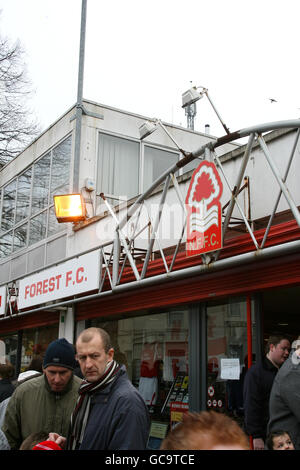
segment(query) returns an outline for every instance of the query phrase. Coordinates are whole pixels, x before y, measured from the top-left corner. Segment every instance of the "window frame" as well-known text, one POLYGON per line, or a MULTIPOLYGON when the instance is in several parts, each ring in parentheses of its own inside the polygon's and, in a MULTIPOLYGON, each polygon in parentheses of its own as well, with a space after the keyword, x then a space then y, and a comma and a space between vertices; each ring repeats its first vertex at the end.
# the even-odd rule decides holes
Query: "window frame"
POLYGON ((5 260, 6 261, 11 257, 16 255, 18 256, 28 249, 38 246, 47 240, 51 240, 61 236, 67 229, 67 227, 63 227, 57 232, 48 236, 49 230, 49 218, 50 211, 53 207, 55 203, 51 199, 51 182, 54 150, 70 138, 69 171, 69 181, 68 185, 70 190, 72 183, 71 170, 72 166, 73 138, 73 133, 69 133, 48 149, 21 172, 2 186, 0 189, 0 240, 11 232, 12 233, 11 244, 11 248, 9 253, 3 256, 0 254, 0 263, 5 260), (48 155, 46 154, 50 154, 50 168, 48 186, 47 204, 43 208, 39 208, 36 212, 32 213, 34 170, 35 165, 48 155), (16 223, 16 216, 18 193, 19 179, 29 171, 31 171, 30 182, 30 188, 28 214, 27 217, 23 218, 16 223), (2 230, 3 199, 4 197, 5 188, 14 182, 16 185, 14 211, 14 223, 8 230, 2 230), (38 241, 33 243, 29 241, 31 220, 42 215, 41 214, 46 212, 46 219, 45 236, 38 241), (15 231, 19 230, 24 224, 27 224, 26 244, 20 248, 14 249, 14 243, 15 231))
MULTIPOLYGON (((100 170, 100 139, 102 135, 118 138, 139 144, 139 170, 138 193, 134 196, 132 198, 138 197, 140 195, 144 192, 143 185, 144 187, 144 179, 145 157, 145 147, 149 147, 159 151, 163 151, 177 155, 177 161, 183 158, 183 155, 177 150, 171 147, 153 143, 149 142, 145 142, 130 136, 126 136, 116 133, 106 131, 102 129, 98 129, 97 135, 96 156, 97 156, 95 164, 96 186, 96 190, 97 194, 101 188, 98 187, 98 173, 100 170)), ((99 214, 103 214, 107 209, 103 207, 103 211, 102 209, 99 214)), ((183 174, 182 168, 179 171, 179 175, 183 174)), ((96 204, 96 198, 95 201, 95 207, 100 208, 96 204)))

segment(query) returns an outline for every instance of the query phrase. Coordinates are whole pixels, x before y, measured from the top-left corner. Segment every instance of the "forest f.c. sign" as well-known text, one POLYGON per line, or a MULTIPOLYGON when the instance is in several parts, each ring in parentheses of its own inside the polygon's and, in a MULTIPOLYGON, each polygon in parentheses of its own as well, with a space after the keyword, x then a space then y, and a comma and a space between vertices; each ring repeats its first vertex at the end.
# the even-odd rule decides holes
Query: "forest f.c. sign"
POLYGON ((186 197, 187 219, 187 229, 186 252, 186 256, 196 255, 220 249, 222 246, 222 209, 220 201, 223 189, 223 185, 214 163, 203 161, 195 170, 192 176, 186 197))

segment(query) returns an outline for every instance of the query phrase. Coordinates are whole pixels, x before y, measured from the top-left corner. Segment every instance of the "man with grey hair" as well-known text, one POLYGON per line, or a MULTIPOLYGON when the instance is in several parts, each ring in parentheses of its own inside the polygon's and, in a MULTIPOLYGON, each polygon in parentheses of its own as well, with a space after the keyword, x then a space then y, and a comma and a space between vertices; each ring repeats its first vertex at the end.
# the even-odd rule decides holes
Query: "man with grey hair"
POLYGON ((114 359, 114 352, 109 335, 106 331, 100 328, 88 328, 81 333, 76 341, 77 358, 83 375, 85 379, 80 387, 78 401, 71 417, 70 429, 67 438, 54 434, 49 437, 67 450, 142 450, 146 448, 148 438, 150 422, 148 411, 145 402, 128 378, 125 367, 118 364, 114 359))
POLYGON ((275 378, 271 392, 270 399, 270 418, 268 426, 268 432, 272 432, 280 430, 286 431, 290 436, 296 450, 300 449, 300 376, 300 337, 292 343, 292 350, 294 350, 287 361, 283 364, 275 378))

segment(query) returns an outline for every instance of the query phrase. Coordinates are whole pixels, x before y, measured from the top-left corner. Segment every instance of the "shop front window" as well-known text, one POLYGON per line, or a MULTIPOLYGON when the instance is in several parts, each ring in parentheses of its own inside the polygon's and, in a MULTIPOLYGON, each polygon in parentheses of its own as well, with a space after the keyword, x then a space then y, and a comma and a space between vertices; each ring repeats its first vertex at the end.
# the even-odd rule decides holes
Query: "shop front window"
POLYGON ((149 410, 152 420, 150 435, 153 448, 158 445, 171 425, 182 419, 182 414, 188 410, 188 337, 189 333, 188 322, 188 311, 182 309, 159 314, 135 317, 113 321, 102 321, 98 319, 92 320, 91 325, 105 329, 110 335, 115 351, 115 361, 125 365, 130 379, 142 396, 149 410))
POLYGON ((0 335, 0 342, 4 342, 5 354, 5 358, 15 367, 16 367, 17 361, 17 355, 18 339, 18 335, 19 334, 15 333, 14 334, 6 335, 0 335))
MULTIPOLYGON (((207 409, 212 409, 218 411, 225 412, 235 417, 241 422, 243 421, 243 383, 245 374, 247 370, 248 357, 247 352, 247 310, 246 299, 235 299, 222 304, 218 303, 209 303, 207 309, 207 352, 208 356, 207 369, 207 409)), ((252 344, 255 344, 255 325, 252 320, 252 344)))
POLYGON ((23 331, 22 344, 21 367, 21 372, 25 371, 28 367, 32 359, 37 356, 41 356, 42 359, 49 344, 49 343, 58 338, 58 324, 49 326, 25 330, 23 331))

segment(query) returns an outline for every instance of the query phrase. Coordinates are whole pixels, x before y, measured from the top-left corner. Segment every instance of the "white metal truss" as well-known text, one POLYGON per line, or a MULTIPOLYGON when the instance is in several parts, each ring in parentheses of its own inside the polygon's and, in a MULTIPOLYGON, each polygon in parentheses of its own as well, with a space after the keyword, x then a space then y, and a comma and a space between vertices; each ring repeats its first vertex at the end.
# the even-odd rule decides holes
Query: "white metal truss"
MULTIPOLYGON (((199 150, 189 154, 185 153, 185 157, 156 180, 146 193, 140 196, 135 204, 129 209, 127 218, 117 222, 116 235, 121 234, 123 229, 135 212, 139 205, 144 203, 149 195, 160 185, 164 184, 156 218, 153 222, 149 217, 149 224, 153 227, 145 258, 141 270, 131 258, 130 263, 137 281, 144 279, 148 270, 155 241, 157 242, 159 250, 164 265, 166 276, 173 270, 180 245, 184 237, 186 226, 186 212, 184 200, 176 176, 177 170, 196 158, 208 159, 214 162, 222 175, 232 197, 224 214, 223 231, 223 240, 224 240, 231 221, 234 208, 238 209, 242 222, 246 225, 246 230, 251 238, 256 252, 264 249, 268 236, 281 196, 284 196, 297 223, 300 228, 300 216, 299 211, 286 183, 287 178, 299 139, 300 127, 300 120, 293 120, 267 124, 239 131, 228 135, 202 146, 199 150), (256 238, 247 215, 238 200, 238 196, 245 177, 245 173, 255 140, 257 141, 278 184, 278 193, 261 245, 256 238), (157 236, 167 193, 171 180, 185 216, 181 235, 173 252, 172 263, 168 266, 167 262, 157 236), (281 176, 262 133, 281 128, 293 128, 297 129, 291 153, 286 159, 287 165, 285 173, 281 176), (232 187, 220 158, 216 155, 215 148, 242 137, 248 137, 246 148, 240 164, 240 168, 233 187, 232 187)), ((202 262, 207 265, 218 260, 220 250, 202 256, 202 262)), ((127 251, 128 247, 119 236, 120 245, 127 251)), ((117 261, 114 265, 114 269, 118 269, 117 261)), ((129 246, 133 240, 129 239, 129 246)))
MULTIPOLYGON (((47 308, 55 308, 134 289, 168 281, 237 265, 282 254, 293 253, 300 250, 300 241, 286 243, 278 246, 265 247, 281 196, 285 198, 295 220, 300 228, 300 213, 288 187, 287 178, 295 155, 300 133, 300 120, 288 120, 258 125, 228 134, 204 145, 192 153, 181 150, 184 157, 162 174, 128 209, 125 216, 119 218, 116 211, 108 202, 104 195, 100 195, 115 223, 114 237, 108 242, 99 246, 101 273, 98 293, 51 304, 47 308), (180 169, 196 158, 200 160, 209 160, 214 162, 230 192, 231 196, 223 214, 223 241, 234 218, 232 213, 237 210, 254 247, 252 252, 220 260, 220 250, 202 255, 202 263, 190 268, 178 269, 175 263, 186 233, 187 215, 184 196, 181 191, 176 175, 180 169), (256 239, 251 220, 237 198, 244 188, 245 174, 253 146, 257 142, 274 176, 278 186, 278 191, 275 195, 273 208, 261 243, 256 239), (167 195, 171 186, 182 211, 182 227, 177 243, 168 252, 167 256, 159 238, 159 231, 163 218, 167 195), (296 129, 295 137, 290 154, 285 158, 286 168, 283 176, 279 171, 263 134, 278 129, 296 129), (215 150, 223 145, 244 137, 248 138, 236 178, 233 185, 226 173, 225 166, 215 150), (160 196, 158 210, 153 218, 146 203, 155 190, 160 196), (154 257, 161 260, 159 274, 151 274, 154 257), (142 233, 147 241, 146 246, 139 247, 137 242, 142 233), (144 221, 141 216, 146 213, 148 218, 144 221)), ((41 306, 25 313, 41 310, 46 307, 41 306)))

